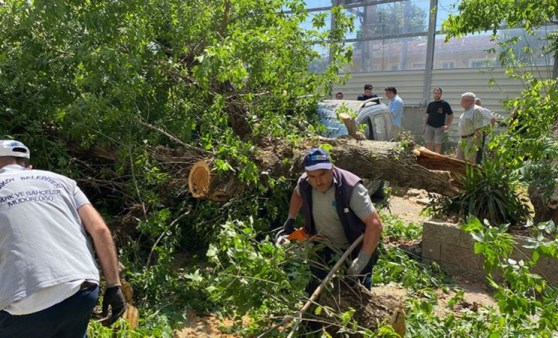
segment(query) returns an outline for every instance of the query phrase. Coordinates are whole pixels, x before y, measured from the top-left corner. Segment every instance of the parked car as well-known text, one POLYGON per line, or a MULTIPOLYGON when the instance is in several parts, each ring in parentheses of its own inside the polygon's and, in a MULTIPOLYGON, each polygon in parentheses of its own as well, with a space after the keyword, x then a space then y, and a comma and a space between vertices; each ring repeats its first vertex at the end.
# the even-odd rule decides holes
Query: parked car
MULTIPOLYGON (((367 101, 345 100, 324 100, 318 104, 318 113, 320 117, 320 122, 326 128, 321 136, 332 138, 348 135, 347 127, 338 119, 338 110, 349 111, 357 114, 355 119, 358 126, 365 125, 362 130, 367 140, 384 141, 390 140, 392 122, 391 121, 391 113, 388 107, 384 104, 380 102, 380 98, 373 98, 367 101)), ((363 180, 373 200, 384 199, 384 181, 380 180, 363 180)))

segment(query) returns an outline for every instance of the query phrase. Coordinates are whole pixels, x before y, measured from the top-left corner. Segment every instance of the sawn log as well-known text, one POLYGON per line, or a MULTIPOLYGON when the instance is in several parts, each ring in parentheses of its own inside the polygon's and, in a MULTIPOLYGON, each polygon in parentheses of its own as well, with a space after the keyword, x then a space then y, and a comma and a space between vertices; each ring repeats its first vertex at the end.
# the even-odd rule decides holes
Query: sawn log
MULTIPOLYGON (((308 149, 319 146, 327 148, 336 166, 350 171, 362 178, 371 180, 378 179, 389 181, 394 186, 422 189, 448 196, 453 196, 459 193, 461 189, 458 177, 465 174, 465 162, 429 151, 425 148, 410 144, 406 145, 398 142, 386 142, 362 140, 358 141, 350 138, 333 139, 319 138, 314 141, 295 147, 278 142, 258 149, 254 154, 253 160, 257 163, 260 174, 260 181, 264 182, 270 177, 278 177, 283 176, 289 179, 296 179, 303 171, 302 161, 308 149)), ((226 201, 235 197, 251 187, 247 184, 243 183, 234 172, 230 171, 219 175, 212 158, 203 158, 194 164, 188 178, 190 193, 197 198, 205 198, 217 201, 226 201)))

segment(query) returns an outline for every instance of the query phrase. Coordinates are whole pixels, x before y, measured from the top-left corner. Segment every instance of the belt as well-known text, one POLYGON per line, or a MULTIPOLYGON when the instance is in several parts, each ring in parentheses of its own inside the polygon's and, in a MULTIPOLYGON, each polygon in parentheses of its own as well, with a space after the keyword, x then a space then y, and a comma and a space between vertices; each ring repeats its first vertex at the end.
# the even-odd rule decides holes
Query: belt
POLYGON ((460 135, 461 139, 463 139, 473 137, 475 134, 476 133, 472 133, 472 134, 461 136, 460 135))
POLYGON ((80 292, 82 290, 84 290, 97 286, 97 284, 93 282, 85 281, 81 284, 80 288, 80 292))

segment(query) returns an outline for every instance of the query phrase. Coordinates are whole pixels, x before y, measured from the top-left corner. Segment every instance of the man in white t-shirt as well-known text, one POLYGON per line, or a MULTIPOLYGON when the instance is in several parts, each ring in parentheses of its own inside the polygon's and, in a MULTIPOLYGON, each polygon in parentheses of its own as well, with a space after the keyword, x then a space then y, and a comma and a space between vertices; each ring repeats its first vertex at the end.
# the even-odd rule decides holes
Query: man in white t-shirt
POLYGON ((126 303, 121 291, 116 250, 109 230, 103 219, 73 180, 48 171, 32 170, 29 165, 30 155, 29 149, 21 142, 9 140, 0 140, 0 337, 32 337, 73 338, 86 336, 86 330, 99 294, 99 274, 94 255, 95 249, 106 281, 106 288, 103 298, 103 316, 107 316, 109 307, 112 315, 106 318, 107 323, 112 324, 125 312, 126 303))

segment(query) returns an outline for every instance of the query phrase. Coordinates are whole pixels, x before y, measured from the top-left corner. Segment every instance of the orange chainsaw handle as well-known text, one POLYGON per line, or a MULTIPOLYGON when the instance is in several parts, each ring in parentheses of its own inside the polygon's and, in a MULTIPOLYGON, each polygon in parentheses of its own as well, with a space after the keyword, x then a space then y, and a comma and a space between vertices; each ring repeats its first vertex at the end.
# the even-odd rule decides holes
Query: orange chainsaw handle
POLYGON ((303 227, 300 227, 290 234, 289 235, 287 238, 289 241, 297 240, 295 241, 303 241, 310 238, 310 234, 306 233, 303 227))

